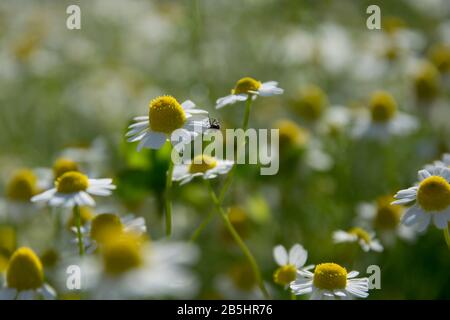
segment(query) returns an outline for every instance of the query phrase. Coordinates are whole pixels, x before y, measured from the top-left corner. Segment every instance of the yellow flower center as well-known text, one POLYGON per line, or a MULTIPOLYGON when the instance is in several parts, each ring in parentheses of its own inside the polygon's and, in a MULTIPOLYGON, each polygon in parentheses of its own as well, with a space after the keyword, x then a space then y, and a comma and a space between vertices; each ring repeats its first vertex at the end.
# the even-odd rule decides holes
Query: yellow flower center
POLYGON ((189 172, 193 174, 194 173, 203 173, 216 167, 217 163, 216 159, 212 157, 205 155, 201 155, 194 157, 194 158, 192 162, 189 166, 189 172))
POLYGON ((98 242, 102 244, 109 240, 112 237, 117 237, 121 235, 123 231, 123 225, 118 215, 114 214, 106 213, 104 214, 100 214, 95 217, 92 221, 91 225, 90 234, 91 238, 98 242))
POLYGON ((228 273, 234 285, 238 288, 242 290, 247 292, 253 289, 257 283, 252 270, 247 264, 237 263, 230 268, 228 273))
POLYGON ((289 284, 296 279, 296 271, 297 271, 295 266, 288 264, 290 265, 285 265, 278 268, 275 272, 273 278, 275 283, 279 284, 284 286, 289 284))
POLYGON ((40 288, 44 282, 44 276, 42 263, 34 252, 30 248, 22 247, 15 251, 10 260, 6 273, 7 286, 10 288, 14 288, 20 291, 40 288))
POLYGON ((442 44, 441 44, 434 46, 430 51, 429 55, 432 62, 440 72, 445 73, 450 72, 450 46, 442 44))
POLYGON ((129 235, 124 236, 108 241, 103 249, 103 261, 105 270, 109 275, 117 276, 138 267, 142 264, 143 260, 141 252, 141 246, 136 237, 129 235))
POLYGON ((254 79, 254 78, 249 77, 245 77, 239 80, 238 80, 236 84, 234 89, 232 90, 232 94, 245 94, 257 92, 258 90, 261 86, 261 82, 254 79))
POLYGON ((314 86, 309 86, 301 90, 299 99, 292 102, 294 107, 294 108, 301 117, 307 120, 311 121, 315 121, 319 119, 322 115, 328 103, 328 100, 326 95, 320 87, 314 86))
POLYGON ((160 132, 167 134, 171 134, 175 130, 181 128, 184 124, 186 120, 186 115, 182 107, 174 97, 170 96, 162 96, 151 100, 149 108, 149 116, 150 126, 153 131, 160 132))
POLYGON ((422 181, 419 185, 417 193, 417 200, 422 209, 426 211, 440 211, 444 210, 450 206, 450 186, 449 182, 442 177, 438 176, 430 176, 422 181))
POLYGON ((382 123, 387 122, 392 119, 395 115, 397 111, 397 104, 393 96, 388 93, 383 91, 379 91, 374 93, 371 98, 370 104, 370 108, 372 120, 374 122, 382 123))
POLYGON ((15 228, 11 226, 7 225, 4 225, 0 226, 0 254, 2 254, 8 257, 12 254, 16 247, 17 241, 17 236, 15 228))
POLYGON ((53 166, 53 171, 55 179, 56 179, 63 175, 64 173, 72 171, 79 171, 79 167, 78 165, 75 161, 65 158, 60 158, 55 161, 55 162, 53 166))
POLYGON ((420 100, 431 100, 436 97, 439 91, 439 74, 437 69, 430 63, 428 63, 423 66, 415 76, 414 83, 416 95, 420 100))
POLYGON ((316 266, 314 272, 313 283, 315 287, 326 290, 345 289, 347 282, 347 273, 346 269, 337 264, 333 263, 323 263, 316 266))
POLYGON ((388 196, 382 197, 377 201, 377 210, 376 215, 374 221, 375 227, 381 229, 390 230, 395 229, 399 225, 400 221, 402 215, 404 210, 402 206, 398 205, 391 205, 391 202, 394 201, 393 196, 388 196))
POLYGON ((279 142, 281 149, 285 146, 305 146, 309 139, 309 134, 307 130, 299 126, 295 123, 289 120, 281 120, 276 123, 275 127, 279 129, 279 142))
POLYGON ((89 186, 88 177, 85 175, 78 172, 73 171, 71 172, 66 172, 56 180, 55 185, 58 192, 62 193, 66 193, 68 194, 86 190, 89 186))
POLYGON ((27 169, 24 169, 17 172, 9 182, 6 188, 6 194, 8 198, 14 201, 18 201, 27 202, 31 199, 31 197, 37 194, 37 178, 32 171, 27 169))
MULTIPOLYGON (((94 214, 91 208, 83 206, 79 208, 80 216, 80 221, 82 226, 93 219, 94 215, 94 214)), ((74 214, 75 213, 72 213, 67 222, 67 228, 70 229, 73 227, 76 227, 76 220, 74 214)))
POLYGON ((357 227, 353 228, 352 228, 347 232, 349 233, 356 236, 359 240, 363 240, 366 243, 370 243, 370 236, 368 232, 361 228, 357 227))

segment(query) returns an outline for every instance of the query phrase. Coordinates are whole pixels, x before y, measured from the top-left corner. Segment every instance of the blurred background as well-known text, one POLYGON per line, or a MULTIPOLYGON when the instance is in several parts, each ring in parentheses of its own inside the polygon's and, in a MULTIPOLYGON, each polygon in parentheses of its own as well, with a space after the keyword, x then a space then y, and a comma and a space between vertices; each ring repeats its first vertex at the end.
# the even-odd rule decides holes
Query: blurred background
MULTIPOLYGON (((170 93, 180 101, 190 99, 220 121, 223 129, 241 127, 244 108, 242 103, 215 111, 215 99, 229 94, 238 79, 249 75, 261 81, 276 80, 285 91, 283 96, 256 99, 250 118, 250 128, 281 128, 280 172, 275 176, 260 176, 258 165, 241 165, 225 203, 231 220, 252 251, 275 298, 286 299, 289 294, 271 280, 276 267, 271 251, 276 244, 291 245, 299 242, 309 251, 308 264, 335 262, 364 274, 367 266, 375 264, 381 267, 381 290, 372 290, 369 299, 450 299, 450 256, 441 231, 433 227, 408 242, 396 236, 383 242, 385 249, 382 253, 364 253, 357 244, 333 244, 332 232, 358 225, 358 209, 362 203, 377 203, 377 199, 415 184, 418 170, 450 150, 450 0, 357 1, 257 0, 188 0, 184 1, 166 0, 27 1, 3 0, 0 4, 0 187, 6 202, 8 181, 16 170, 23 168, 49 168, 60 155, 85 159, 89 172, 98 177, 111 176, 119 187, 113 199, 104 200, 96 210, 111 210, 145 216, 151 239, 163 238, 162 200, 169 150, 135 152, 136 145, 125 143, 124 132, 134 116, 146 114, 149 101, 156 96, 170 93), (371 95, 375 90, 386 90, 395 98, 399 110, 413 116, 418 124, 417 130, 406 135, 390 135, 382 141, 353 136, 352 129, 360 114, 367 110, 371 95), (81 7, 81 30, 68 30, 66 9, 72 3, 81 7), (377 3, 381 9, 381 30, 368 30, 366 8, 377 3)), ((256 285, 245 260, 216 216, 196 241, 201 250, 201 258, 196 267, 200 288, 195 297, 205 299, 259 297, 256 285)), ((174 187, 174 239, 188 240, 201 222, 213 209, 203 184, 197 180, 182 187, 174 187)), ((26 223, 10 222, 9 212, 0 212, 4 229, 11 225, 15 233, 13 242, 0 239, 5 260, 16 245, 31 245, 42 255, 51 245, 48 235, 48 220, 36 214, 26 223)), ((218 187, 224 182, 220 178, 214 185, 218 187)))

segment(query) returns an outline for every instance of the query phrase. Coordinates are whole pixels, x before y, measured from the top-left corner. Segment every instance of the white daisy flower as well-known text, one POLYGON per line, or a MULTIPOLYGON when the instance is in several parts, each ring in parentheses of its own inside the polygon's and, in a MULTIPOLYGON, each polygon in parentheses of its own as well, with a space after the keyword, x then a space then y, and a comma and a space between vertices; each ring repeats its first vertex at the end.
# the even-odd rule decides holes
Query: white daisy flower
POLYGON ((352 131, 352 135, 356 138, 366 137, 372 139, 385 140, 394 135, 407 135, 418 129, 419 125, 417 119, 414 117, 399 111, 395 100, 389 93, 382 91, 378 91, 373 94, 369 105, 370 109, 368 110, 364 110, 355 118, 355 122, 352 131))
POLYGON ((154 99, 150 102, 148 115, 134 118, 137 122, 129 126, 129 130, 126 135, 128 137, 128 142, 140 141, 137 148, 138 152, 144 147, 152 149, 158 149, 162 147, 166 140, 170 139, 173 145, 178 145, 178 142, 173 140, 172 134, 177 130, 182 130, 189 139, 182 142, 186 144, 196 138, 202 130, 208 127, 204 120, 209 112, 196 108, 196 106, 192 101, 188 100, 180 104, 173 96, 161 96, 154 99))
POLYGON ((196 177, 199 176, 203 177, 203 179, 211 179, 215 178, 219 175, 226 174, 230 171, 234 164, 234 162, 230 160, 221 160, 205 155, 197 155, 190 163, 186 164, 179 164, 174 166, 173 177, 173 181, 180 181, 180 185, 186 184, 196 177))
POLYGON ((278 82, 272 81, 262 83, 250 77, 245 77, 237 81, 234 89, 232 89, 231 94, 227 96, 217 99, 216 104, 216 109, 219 109, 227 105, 233 104, 239 101, 246 101, 250 94, 254 100, 258 96, 270 96, 283 94, 284 90, 278 87, 278 82))
MULTIPOLYGON (((147 231, 144 217, 136 217, 131 214, 121 218, 119 215, 111 213, 103 213, 97 215, 83 227, 81 229, 83 240, 86 250, 86 252, 91 253, 97 249, 98 245, 104 243, 111 234, 119 235, 123 233, 132 233, 138 236, 144 236, 147 231)), ((73 242, 77 243, 79 238, 75 237, 73 242)), ((76 227, 72 227, 72 231, 77 232, 76 227)))
POLYGON ((91 255, 86 258, 82 268, 90 277, 85 281, 86 289, 92 293, 94 299, 117 299, 150 297, 157 298, 172 297, 185 298, 195 296, 197 289, 197 281, 188 267, 197 261, 198 251, 193 245, 184 243, 159 241, 150 243, 137 240, 135 235, 129 234, 111 239, 104 244, 100 251, 100 260, 98 255, 91 255))
POLYGON ((407 209, 401 220, 406 226, 411 226, 417 224, 419 232, 425 231, 432 220, 436 228, 443 229, 447 228, 450 217, 450 168, 442 167, 437 166, 426 170, 420 170, 418 174, 420 181, 418 185, 399 191, 395 196, 396 201, 391 203, 400 205, 413 203, 415 204, 407 209))
POLYGON ((313 300, 332 300, 339 299, 346 300, 354 297, 365 298, 368 296, 369 285, 368 278, 355 278, 360 273, 356 271, 347 272, 346 268, 334 263, 323 263, 315 266, 314 273, 305 269, 297 271, 297 279, 291 283, 290 287, 296 295, 311 294, 310 299, 313 300))
POLYGON ((18 248, 11 257, 6 272, 6 282, 4 287, 0 291, 0 300, 12 300, 16 299, 21 300, 26 300, 41 299, 50 300, 55 299, 56 294, 53 288, 44 281, 44 273, 42 263, 34 251, 26 247, 18 248))
POLYGON ((377 230, 382 241, 386 244, 393 244, 395 241, 395 236, 407 241, 411 241, 415 240, 417 234, 415 228, 406 226, 400 223, 401 217, 406 209, 402 206, 398 205, 392 205, 391 202, 395 199, 390 195, 387 196, 379 197, 374 203, 360 203, 356 208, 358 216, 357 223, 377 230))
POLYGON ((379 240, 375 239, 375 233, 367 231, 359 227, 354 227, 347 231, 338 230, 333 233, 333 239, 334 243, 357 242, 366 253, 371 250, 376 252, 380 252, 384 249, 379 240))
POLYGON ((286 287, 293 281, 296 279, 297 270, 304 266, 307 259, 308 254, 306 250, 300 244, 296 244, 289 250, 289 254, 283 245, 279 245, 275 246, 273 250, 273 256, 275 260, 279 267, 274 273, 273 278, 275 283, 282 285, 286 287))
POLYGON ((116 186, 112 184, 112 179, 90 179, 85 175, 75 171, 66 172, 55 181, 55 187, 35 196, 31 198, 31 202, 47 202, 51 206, 61 206, 65 207, 82 206, 95 206, 95 202, 91 195, 102 196, 107 196, 111 195, 116 186))

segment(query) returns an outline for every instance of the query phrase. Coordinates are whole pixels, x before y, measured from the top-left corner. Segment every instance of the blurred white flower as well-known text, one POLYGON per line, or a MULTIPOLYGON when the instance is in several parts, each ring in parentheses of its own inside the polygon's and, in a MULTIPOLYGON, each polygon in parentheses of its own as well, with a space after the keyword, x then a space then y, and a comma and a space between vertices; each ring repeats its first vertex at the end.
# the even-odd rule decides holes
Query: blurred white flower
POLYGON ((208 155, 197 155, 190 163, 184 164, 178 164, 174 166, 173 177, 172 176, 173 181, 180 181, 180 185, 186 184, 196 177, 200 176, 204 179, 213 179, 220 175, 226 174, 230 171, 234 164, 234 162, 229 160, 222 160, 207 156, 208 155))
POLYGON ((359 227, 355 227, 348 230, 349 231, 338 230, 333 233, 333 239, 334 243, 339 243, 354 242, 358 243, 365 252, 371 251, 380 252, 384 249, 379 240, 375 238, 375 233, 367 231, 359 227))

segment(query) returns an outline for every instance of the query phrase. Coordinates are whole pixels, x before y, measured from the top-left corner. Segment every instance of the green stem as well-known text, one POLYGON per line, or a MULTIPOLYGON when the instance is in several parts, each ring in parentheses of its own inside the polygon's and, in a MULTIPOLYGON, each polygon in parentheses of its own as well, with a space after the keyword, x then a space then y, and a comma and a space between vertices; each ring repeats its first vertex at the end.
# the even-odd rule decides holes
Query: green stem
POLYGON ((261 291, 263 295, 266 299, 270 299, 269 293, 265 287, 261 274, 255 259, 248 248, 235 229, 229 219, 226 213, 219 202, 217 196, 208 180, 205 180, 210 193, 210 195, 217 210, 226 227, 236 243, 239 247, 244 255, 247 259, 250 264, 261 291))
POLYGON ((289 288, 290 292, 290 300, 297 300, 297 298, 294 292, 290 289, 289 288))
POLYGON ((84 247, 81 230, 81 218, 80 209, 78 205, 75 205, 73 209, 74 213, 75 221, 76 221, 77 235, 79 248, 79 252, 80 256, 83 256, 84 254, 84 247))
POLYGON ((450 232, 448 227, 443 230, 444 234, 444 238, 449 249, 450 249, 450 232))
POLYGON ((202 232, 210 222, 213 218, 215 214, 215 211, 211 211, 205 218, 202 222, 197 228, 192 235, 190 239, 191 242, 195 242, 202 232))
POLYGON ((174 167, 173 162, 170 158, 169 167, 167 173, 166 180, 165 201, 165 212, 166 232, 166 236, 169 237, 171 236, 172 222, 172 210, 171 195, 172 179, 173 171, 174 167))

